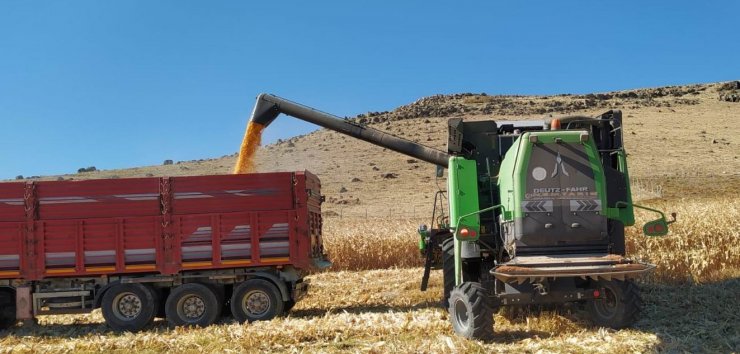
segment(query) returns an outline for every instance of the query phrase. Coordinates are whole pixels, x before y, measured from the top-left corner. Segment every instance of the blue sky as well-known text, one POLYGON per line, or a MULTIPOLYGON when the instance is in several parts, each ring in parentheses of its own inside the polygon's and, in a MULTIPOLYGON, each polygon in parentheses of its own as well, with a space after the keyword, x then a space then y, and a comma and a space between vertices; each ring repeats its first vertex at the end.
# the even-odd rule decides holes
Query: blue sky
MULTIPOLYGON (((342 116, 390 109, 430 94, 482 91, 491 94, 537 94, 594 92, 643 87, 740 79, 738 27, 739 1, 576 1, 570 2, 468 1, 0 1, 0 6, 0 178, 67 173, 92 165, 105 169, 161 164, 164 159, 185 160, 220 156, 237 151, 255 96, 261 92, 273 93, 342 116)), ((266 142, 314 130, 313 126, 282 116, 265 131, 266 142)))

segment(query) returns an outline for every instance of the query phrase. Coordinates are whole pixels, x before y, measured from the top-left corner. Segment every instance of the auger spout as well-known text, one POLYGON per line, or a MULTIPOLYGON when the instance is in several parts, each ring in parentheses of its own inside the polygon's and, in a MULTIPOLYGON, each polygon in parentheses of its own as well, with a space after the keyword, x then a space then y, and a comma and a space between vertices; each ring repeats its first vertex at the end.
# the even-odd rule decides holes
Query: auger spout
POLYGON ((250 124, 254 123, 266 127, 281 113, 315 124, 324 128, 332 130, 421 160, 446 168, 448 164, 449 155, 445 152, 422 145, 415 142, 394 136, 375 129, 347 121, 339 117, 272 95, 263 93, 259 95, 250 118, 250 124))

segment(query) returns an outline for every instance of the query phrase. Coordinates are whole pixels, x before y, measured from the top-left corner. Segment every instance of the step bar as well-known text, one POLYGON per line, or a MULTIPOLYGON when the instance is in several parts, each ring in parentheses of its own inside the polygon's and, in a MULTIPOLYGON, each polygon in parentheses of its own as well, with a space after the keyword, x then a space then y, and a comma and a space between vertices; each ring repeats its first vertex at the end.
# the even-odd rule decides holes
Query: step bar
POLYGON ((520 284, 527 282, 540 282, 547 279, 572 277, 584 279, 602 280, 624 280, 638 277, 655 269, 655 265, 631 260, 620 255, 602 254, 584 254, 578 255, 533 256, 525 257, 516 257, 512 260, 491 269, 490 273, 497 279, 504 282, 516 282, 520 284))

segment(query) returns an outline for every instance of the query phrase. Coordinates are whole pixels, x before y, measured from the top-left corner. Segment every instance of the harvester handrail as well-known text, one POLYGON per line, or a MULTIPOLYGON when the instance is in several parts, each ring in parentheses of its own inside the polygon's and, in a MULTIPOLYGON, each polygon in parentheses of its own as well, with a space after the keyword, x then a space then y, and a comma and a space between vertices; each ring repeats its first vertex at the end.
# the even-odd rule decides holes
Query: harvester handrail
POLYGON ((456 225, 454 228, 455 229, 455 233, 457 236, 458 228, 458 227, 463 219, 468 217, 471 216, 494 210, 499 208, 505 211, 505 208, 503 204, 498 204, 493 206, 478 210, 479 211, 469 213, 461 216, 459 217, 458 218, 456 225))

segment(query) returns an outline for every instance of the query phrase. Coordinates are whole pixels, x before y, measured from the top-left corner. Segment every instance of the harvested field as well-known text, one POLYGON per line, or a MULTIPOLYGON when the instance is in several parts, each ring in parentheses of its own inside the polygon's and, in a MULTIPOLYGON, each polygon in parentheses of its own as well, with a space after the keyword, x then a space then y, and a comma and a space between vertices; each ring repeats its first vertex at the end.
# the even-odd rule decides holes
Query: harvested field
POLYGON ((228 319, 207 328, 197 329, 182 328, 170 330, 162 319, 150 330, 137 334, 108 332, 98 312, 88 315, 47 317, 40 320, 41 325, 9 331, 0 338, 0 353, 53 352, 156 352, 165 351, 181 353, 214 352, 375 352, 481 352, 530 352, 613 353, 662 351, 711 352, 731 352, 740 349, 740 303, 732 301, 740 290, 738 279, 698 285, 643 284, 643 297, 647 305, 643 317, 634 328, 617 331, 590 326, 577 308, 554 310, 531 308, 518 311, 502 310, 496 316, 496 337, 489 343, 466 340, 455 335, 447 319, 447 312, 438 306, 441 289, 441 274, 434 272, 429 291, 421 293, 418 289, 421 268, 351 272, 332 272, 312 276, 312 294, 296 306, 289 316, 267 322, 240 325, 228 319))
MULTIPOLYGON (((0 336, 0 352, 126 352, 131 350, 149 352, 263 352, 512 352, 601 352, 606 353, 663 351, 708 352, 737 352, 740 348, 740 305, 735 299, 740 291, 740 256, 738 231, 732 227, 740 216, 740 201, 736 198, 719 198, 714 200, 649 202, 644 204, 678 212, 678 221, 672 227, 671 236, 650 239, 640 235, 635 227, 628 230, 628 248, 631 255, 658 264, 657 272, 642 281, 643 297, 646 304, 642 318, 633 328, 618 331, 591 326, 578 306, 556 309, 534 307, 501 309, 495 319, 496 336, 492 342, 469 341, 454 335, 445 310, 440 307, 441 273, 433 272, 429 291, 420 293, 421 262, 416 248, 415 219, 382 224, 377 220, 356 220, 332 218, 327 221, 325 243, 338 269, 367 269, 393 267, 387 270, 335 271, 310 276, 312 288, 309 296, 297 304, 289 316, 267 322, 241 325, 228 318, 211 327, 199 329, 170 329, 162 319, 151 329, 139 334, 109 332, 98 310, 90 315, 43 317, 39 326, 17 328, 0 336)), ((653 216, 638 212, 638 223, 653 216)))

